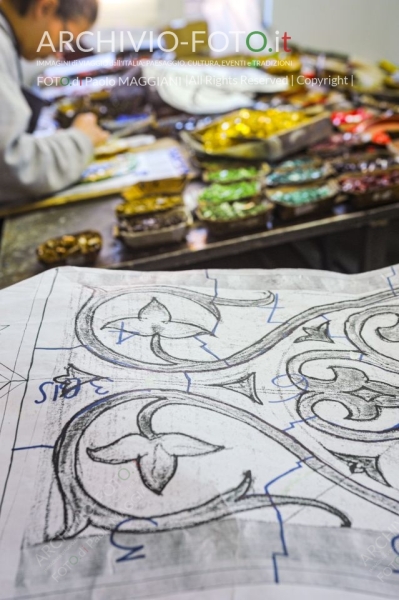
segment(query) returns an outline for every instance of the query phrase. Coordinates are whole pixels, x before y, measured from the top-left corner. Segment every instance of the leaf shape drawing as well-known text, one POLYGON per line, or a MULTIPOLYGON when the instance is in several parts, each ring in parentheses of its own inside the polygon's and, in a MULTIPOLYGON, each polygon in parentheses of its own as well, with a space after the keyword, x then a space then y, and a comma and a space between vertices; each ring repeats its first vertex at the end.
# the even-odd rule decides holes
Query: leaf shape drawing
POLYGON ((140 457, 138 464, 139 471, 144 485, 153 492, 160 495, 175 474, 177 467, 177 458, 164 450, 161 443, 155 443, 150 453, 140 457))
POLYGON ((179 321, 173 321, 171 315, 166 307, 154 297, 148 304, 139 311, 138 317, 126 317, 115 320, 104 325, 101 329, 108 329, 118 331, 122 331, 127 334, 136 335, 147 337, 157 335, 170 339, 183 339, 206 334, 213 335, 212 332, 198 325, 179 321))
POLYGON ((157 494, 161 494, 176 472, 178 464, 178 457, 188 457, 204 455, 220 451, 225 447, 211 444, 187 435, 171 433, 173 434, 162 434, 150 439, 140 434, 129 434, 108 445, 96 448, 87 448, 87 454, 93 461, 113 465, 121 464, 136 460, 141 479, 148 489, 157 494))
POLYGON ((158 325, 155 325, 149 322, 142 322, 138 319, 133 317, 134 318, 124 318, 109 322, 104 325, 101 329, 104 330, 108 329, 114 331, 118 332, 123 331, 124 334, 138 335, 143 336, 152 336, 157 331, 158 325))
POLYGON ((202 335, 206 334, 213 335, 211 332, 199 326, 182 322, 171 321, 163 327, 161 332, 161 336, 165 338, 176 339, 181 339, 193 337, 198 335, 202 335))
POLYGON ((140 310, 138 317, 139 321, 149 321, 154 324, 165 324, 171 321, 172 317, 167 308, 160 302, 155 298, 153 298, 150 303, 140 310))
POLYGON ((181 456, 198 456, 217 452, 223 449, 224 447, 211 444, 190 436, 181 434, 164 434, 161 439, 163 449, 172 455, 181 456))
POLYGON ((100 462, 108 464, 122 464, 133 460, 152 451, 152 444, 150 440, 138 434, 129 434, 106 446, 95 448, 87 448, 87 453, 92 460, 96 462, 100 462))

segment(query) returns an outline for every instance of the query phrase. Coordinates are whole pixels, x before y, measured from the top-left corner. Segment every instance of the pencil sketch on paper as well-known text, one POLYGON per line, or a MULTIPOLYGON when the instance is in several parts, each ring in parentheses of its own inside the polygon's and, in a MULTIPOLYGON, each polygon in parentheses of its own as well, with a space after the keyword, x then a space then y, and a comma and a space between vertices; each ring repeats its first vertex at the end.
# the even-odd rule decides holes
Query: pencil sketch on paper
MULTIPOLYGON (((41 582, 29 564, 29 552, 46 544, 63 545, 103 533, 101 553, 120 565, 141 558, 152 569, 156 594, 170 592, 164 570, 172 568, 167 552, 175 556, 173 569, 184 590, 188 584, 186 569, 198 569, 197 589, 229 583, 217 572, 217 561, 236 573, 234 583, 310 583, 361 591, 384 589, 384 595, 396 597, 399 585, 399 485, 399 286, 381 284, 382 274, 373 275, 379 282, 360 294, 354 277, 352 293, 329 293, 306 280, 306 271, 297 276, 297 292, 290 291, 283 271, 279 287, 267 288, 248 272, 249 290, 238 292, 208 273, 196 273, 190 285, 160 283, 161 276, 136 281, 107 285, 108 274, 99 271, 96 282, 83 271, 72 271, 68 295, 74 299, 65 313, 62 337, 53 348, 52 372, 44 383, 37 375, 51 348, 36 345, 30 377, 41 384, 27 388, 25 400, 44 412, 44 446, 51 437, 51 452, 41 449, 44 459, 38 465, 30 519, 26 527, 20 568, 41 582), (203 572, 214 549, 202 555, 193 541, 204 535, 216 547, 223 537, 235 548, 234 557, 223 545, 211 572, 203 572), (378 567, 371 568, 363 544, 371 545, 382 531, 388 541, 378 567), (109 486, 125 472, 130 485, 109 486), (390 576, 378 577, 383 570, 390 568, 390 576), (253 559, 254 571, 243 569, 253 559), (154 547, 166 550, 154 557, 154 547), (332 551, 337 564, 330 565, 332 551)), ((52 304, 66 290, 58 274, 43 316, 40 336, 51 340, 52 304)), ((80 579, 104 572, 104 563, 96 554, 78 569, 80 579)), ((110 581, 136 582, 138 598, 140 569, 133 572, 108 573, 110 581)), ((61 562, 47 572, 58 573, 61 562)))

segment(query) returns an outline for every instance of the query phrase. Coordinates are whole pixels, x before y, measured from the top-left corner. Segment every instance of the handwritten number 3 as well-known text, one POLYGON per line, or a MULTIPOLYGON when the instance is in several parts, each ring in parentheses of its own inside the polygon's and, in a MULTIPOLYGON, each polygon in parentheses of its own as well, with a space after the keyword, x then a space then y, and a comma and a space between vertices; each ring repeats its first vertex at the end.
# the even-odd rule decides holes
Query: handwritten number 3
MULTIPOLYGON (((45 381, 39 385, 39 391, 41 395, 41 399, 37 400, 33 400, 35 404, 42 404, 47 401, 50 397, 50 391, 46 388, 50 387, 52 392, 52 401, 56 402, 59 396, 60 390, 62 390, 65 384, 56 384, 52 381, 45 381)), ((106 389, 102 386, 95 383, 95 381, 89 381, 90 385, 94 388, 95 394, 101 396, 106 396, 110 391, 106 389)), ((77 384, 69 393, 65 395, 65 399, 73 399, 80 393, 82 385, 80 380, 77 380, 77 384)), ((107 378, 108 381, 112 382, 113 380, 107 378)))
MULTIPOLYGON (((101 396, 109 394, 109 391, 104 389, 104 387, 96 384, 94 381, 91 381, 90 384, 95 390, 95 392, 96 394, 101 396), (104 391, 101 391, 102 390, 104 391)), ((109 381, 111 381, 110 379, 109 381)))

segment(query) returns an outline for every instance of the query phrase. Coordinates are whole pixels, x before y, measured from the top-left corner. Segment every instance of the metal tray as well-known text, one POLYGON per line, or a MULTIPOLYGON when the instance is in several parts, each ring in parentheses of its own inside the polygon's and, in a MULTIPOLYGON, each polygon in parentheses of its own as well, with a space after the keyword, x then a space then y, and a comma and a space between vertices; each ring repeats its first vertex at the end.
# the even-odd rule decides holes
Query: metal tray
POLYGON ((128 248, 137 250, 149 247, 160 246, 182 242, 185 238, 190 229, 193 224, 193 219, 191 213, 185 208, 186 221, 177 225, 153 231, 132 233, 121 231, 118 226, 115 227, 114 236, 122 241, 128 248))
MULTIPOLYGON (((217 183, 221 185, 227 185, 231 184, 240 183, 244 181, 263 181, 264 177, 270 174, 272 170, 271 166, 267 163, 262 163, 258 168, 257 174, 251 177, 245 177, 231 181, 212 181, 210 178, 210 174, 219 170, 215 169, 202 171, 202 180, 209 184, 217 183)), ((230 166, 221 167, 219 171, 226 170, 232 170, 240 168, 232 165, 230 166)), ((246 168, 253 166, 248 164, 244 165, 241 165, 241 167, 246 168)))
POLYGON ((327 185, 330 189, 330 194, 322 199, 299 206, 295 206, 274 199, 273 196, 277 191, 290 192, 297 190, 301 186, 284 186, 267 191, 267 198, 276 206, 278 215, 282 220, 287 221, 309 216, 317 216, 330 211, 334 206, 336 196, 340 193, 339 183, 335 180, 331 180, 324 184, 317 184, 306 186, 310 188, 318 188, 327 185))
POLYGON ((303 150, 309 146, 317 143, 327 138, 332 134, 333 130, 329 113, 324 112, 320 115, 310 119, 307 123, 288 130, 282 133, 265 139, 245 141, 232 147, 211 153, 206 151, 204 145, 195 137, 195 133, 181 132, 181 138, 194 152, 211 157, 221 157, 241 159, 248 159, 278 161, 303 150))
MULTIPOLYGON (((325 181, 334 174, 333 169, 327 164, 318 167, 314 167, 321 172, 320 177, 316 179, 309 179, 296 182, 292 182, 284 184, 276 184, 270 183, 270 176, 266 177, 265 181, 267 186, 275 188, 284 186, 291 187, 310 187, 313 183, 321 185, 325 181)), ((277 172, 282 174, 288 176, 290 172, 300 170, 298 169, 292 169, 291 171, 287 169, 282 169, 276 168, 273 173, 277 172)))
MULTIPOLYGON (((351 205, 358 209, 361 209, 373 207, 379 205, 394 203, 399 201, 399 184, 395 184, 390 186, 378 188, 364 192, 352 192, 354 193, 342 192, 350 199, 351 205)), ((340 176, 338 180, 340 184, 344 180, 371 175, 371 173, 365 173, 359 172, 340 176)), ((374 171, 372 175, 382 175, 388 172, 399 170, 399 165, 385 170, 374 171)))
POLYGON ((223 237, 242 232, 252 231, 266 228, 266 223, 268 218, 273 211, 274 207, 270 202, 265 205, 265 211, 259 214, 237 219, 225 220, 217 220, 207 219, 203 216, 200 208, 196 210, 196 215, 199 220, 205 223, 210 233, 216 237, 223 237))

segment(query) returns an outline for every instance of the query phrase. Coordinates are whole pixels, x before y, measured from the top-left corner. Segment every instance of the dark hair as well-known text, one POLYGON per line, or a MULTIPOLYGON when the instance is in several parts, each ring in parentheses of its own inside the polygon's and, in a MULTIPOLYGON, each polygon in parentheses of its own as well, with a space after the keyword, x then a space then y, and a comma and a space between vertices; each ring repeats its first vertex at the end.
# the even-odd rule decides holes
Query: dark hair
MULTIPOLYGON (((62 19, 69 20, 75 20, 80 17, 86 18, 90 23, 94 23, 96 21, 98 14, 98 0, 59 0, 59 7, 57 13, 62 19)), ((30 7, 34 2, 36 0, 13 0, 13 2, 21 16, 26 15, 30 7)))

